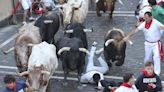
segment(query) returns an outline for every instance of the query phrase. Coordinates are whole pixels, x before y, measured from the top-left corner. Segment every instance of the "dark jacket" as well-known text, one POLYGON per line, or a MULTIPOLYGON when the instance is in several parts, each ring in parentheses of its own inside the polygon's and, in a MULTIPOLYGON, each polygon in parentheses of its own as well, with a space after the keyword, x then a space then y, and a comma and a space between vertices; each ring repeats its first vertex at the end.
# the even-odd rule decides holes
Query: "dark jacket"
POLYGON ((155 92, 162 91, 162 88, 161 81, 158 75, 154 74, 150 76, 151 75, 147 75, 144 71, 138 78, 139 79, 137 79, 135 84, 137 88, 139 91, 140 92, 148 91, 149 92, 155 92), (149 84, 152 83, 156 85, 156 88, 153 89, 152 87, 147 84, 149 84))
POLYGON ((119 87, 122 82, 118 83, 117 83, 113 81, 111 81, 101 80, 101 82, 100 80, 101 84, 104 88, 103 92, 111 92, 111 89, 110 91, 109 86, 114 87, 119 87))
MULTIPOLYGON (((23 80, 19 80, 21 81, 16 81, 16 92, 18 92, 23 89, 27 87, 26 82, 23 80)), ((6 89, 2 92, 14 92, 14 90, 12 89, 4 88, 6 89)))

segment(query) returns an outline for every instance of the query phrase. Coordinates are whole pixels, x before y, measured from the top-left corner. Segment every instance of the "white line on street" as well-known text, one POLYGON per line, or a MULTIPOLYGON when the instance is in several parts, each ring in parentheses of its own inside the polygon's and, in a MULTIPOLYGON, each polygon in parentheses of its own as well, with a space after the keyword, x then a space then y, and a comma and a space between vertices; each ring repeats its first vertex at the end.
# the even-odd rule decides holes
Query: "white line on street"
MULTIPOLYGON (((136 12, 132 11, 114 11, 113 14, 134 14, 136 12)), ((96 13, 96 11, 88 11, 89 15, 91 13, 96 13)), ((110 13, 110 11, 106 11, 106 13, 110 13)), ((104 13, 102 11, 99 13, 104 13)))
MULTIPOLYGON (((134 11, 114 11, 113 14, 134 14, 136 12, 134 11)), ((91 13, 95 13, 96 15, 96 11, 88 11, 89 15, 91 13)), ((109 13, 111 11, 106 11, 106 13, 109 13)), ((16 14, 23 14, 23 12, 19 13, 16 14)), ((101 10, 100 13, 103 13, 101 10)))
MULTIPOLYGON (((17 68, 18 67, 6 66, 1 66, 0 64, 0 68, 3 69, 9 69, 16 70, 17 68)), ((114 76, 103 76, 106 78, 113 79, 117 79, 122 80, 123 78, 122 77, 114 76)), ((63 74, 65 72, 61 71, 55 71, 55 73, 59 74, 63 74)), ((72 75, 77 75, 77 73, 73 72, 68 73, 72 75)))
MULTIPOLYGON (((135 16, 134 11, 114 11, 113 14, 113 16, 117 16, 126 17, 124 16, 129 17, 134 17, 135 16)), ((92 15, 97 16, 96 13, 96 11, 89 11, 88 14, 90 16, 94 16, 92 15)), ((108 11, 104 13, 101 11, 100 14, 101 12, 102 16, 109 16, 110 11, 108 11)))
MULTIPOLYGON (((18 75, 16 73, 12 72, 0 71, 0 74, 7 74, 18 75)), ((50 78, 55 79, 64 79, 64 77, 57 76, 53 76, 50 78)), ((77 81, 79 79, 71 77, 67 77, 68 80, 72 80, 77 81)))
POLYGON ((16 38, 17 34, 18 33, 15 34, 9 38, 9 39, 5 41, 1 44, 0 43, 0 48, 1 48, 6 45, 14 39, 16 38))
MULTIPOLYGON (((136 15, 132 14, 113 14, 113 16, 126 17, 134 17, 136 15)), ((103 14, 101 15, 103 16, 109 16, 109 14, 105 13, 103 14)), ((88 14, 88 16, 93 16, 93 14, 88 14)), ((95 14, 94 16, 96 16, 95 14)))
MULTIPOLYGON (((104 76, 105 78, 112 79, 122 80, 123 78, 124 77, 112 76, 104 76)), ((4 71, 0 71, 0 74, 10 74, 17 75, 16 72, 10 72, 4 71)), ((4 66, 0 66, 0 68, 5 69, 18 69, 16 67, 4 66)), ((64 77, 58 76, 53 76, 50 78, 55 79, 64 79, 64 77)), ((76 81, 79 79, 71 77, 67 77, 68 80, 72 80, 76 81)), ((55 73, 63 74, 62 73, 64 72, 62 71, 57 71, 55 73)), ((77 73, 72 73, 72 72, 69 74, 77 75, 77 73)), ((161 82, 164 83, 164 81, 161 82)))

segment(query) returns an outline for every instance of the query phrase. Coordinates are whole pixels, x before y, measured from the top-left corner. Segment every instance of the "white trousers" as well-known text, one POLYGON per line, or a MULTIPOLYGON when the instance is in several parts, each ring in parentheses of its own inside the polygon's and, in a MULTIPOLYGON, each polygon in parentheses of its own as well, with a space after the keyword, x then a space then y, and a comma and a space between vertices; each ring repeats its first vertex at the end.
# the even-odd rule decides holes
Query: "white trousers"
POLYGON ((162 36, 164 34, 164 30, 160 30, 162 36))
POLYGON ((160 58, 160 53, 159 49, 158 42, 154 43, 150 43, 145 41, 145 56, 144 63, 146 63, 148 61, 154 61, 154 72, 158 75, 159 75, 161 71, 161 68, 160 61, 161 63, 160 58))
POLYGON ((24 10, 31 9, 32 9, 32 4, 31 0, 20 0, 22 6, 24 10))
POLYGON ((96 47, 94 46, 92 46, 90 52, 90 56, 88 58, 88 63, 86 68, 86 72, 93 71, 97 71, 103 74, 107 73, 107 72, 109 69, 107 63, 106 64, 105 60, 103 60, 101 56, 97 58, 99 59, 98 60, 100 64, 100 66, 96 66, 94 65, 94 61, 93 60, 96 49, 96 47))

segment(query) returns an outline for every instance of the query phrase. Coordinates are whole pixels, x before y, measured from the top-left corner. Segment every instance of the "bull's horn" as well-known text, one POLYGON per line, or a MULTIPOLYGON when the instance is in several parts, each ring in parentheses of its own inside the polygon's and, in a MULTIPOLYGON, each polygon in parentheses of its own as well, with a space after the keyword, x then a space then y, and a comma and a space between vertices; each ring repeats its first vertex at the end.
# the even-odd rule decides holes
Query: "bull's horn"
POLYGON ((21 73, 18 73, 19 76, 24 76, 29 74, 29 72, 27 71, 25 71, 21 73))
POLYGON ((64 51, 70 51, 70 47, 65 47, 61 48, 58 52, 58 55, 62 55, 60 54, 64 51))
POLYGON ((89 55, 90 55, 89 51, 85 48, 79 48, 79 51, 86 53, 89 55))
POLYGON ((14 47, 10 48, 9 50, 5 51, 2 50, 3 53, 6 54, 7 54, 15 49, 14 47))
POLYGON ((35 44, 30 43, 26 46, 32 47, 36 45, 35 44))
POLYGON ((123 0, 118 0, 120 4, 124 5, 122 1, 123 0))
POLYGON ((95 51, 95 54, 99 54, 104 51, 104 48, 102 48, 100 49, 95 51))
POLYGON ((42 70, 41 73, 44 74, 50 75, 50 73, 51 72, 47 71, 42 70))
POLYGON ((46 24, 51 23, 54 21, 52 20, 44 20, 45 25, 46 24))
POLYGON ((65 30, 66 33, 73 33, 73 29, 69 30, 65 30))
POLYGON ((105 42, 105 46, 107 46, 112 42, 115 40, 113 39, 109 39, 105 42))
POLYGON ((56 8, 61 8, 63 6, 61 5, 55 5, 56 8))
POLYGON ((128 40, 129 44, 132 45, 133 45, 133 42, 130 40, 128 40))
POLYGON ((117 30, 118 31, 124 36, 125 36, 124 32, 120 29, 113 27, 113 30, 117 30))
POLYGON ((83 29, 84 32, 93 32, 93 30, 91 29, 83 29))

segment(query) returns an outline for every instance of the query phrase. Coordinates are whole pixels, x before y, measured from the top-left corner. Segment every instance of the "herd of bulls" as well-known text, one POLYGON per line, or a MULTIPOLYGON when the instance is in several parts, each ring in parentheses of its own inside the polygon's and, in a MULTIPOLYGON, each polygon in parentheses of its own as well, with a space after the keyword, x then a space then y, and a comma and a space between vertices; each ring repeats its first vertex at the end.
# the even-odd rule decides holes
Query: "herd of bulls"
MULTIPOLYGON (((14 47, 4 53, 8 53, 14 49, 15 61, 16 59, 16 65, 19 71, 19 76, 25 76, 28 82, 32 88, 33 92, 37 91, 38 92, 50 92, 49 84, 49 80, 58 66, 58 61, 59 59, 62 63, 64 74, 65 81, 70 70, 77 70, 79 83, 80 83, 80 78, 84 69, 85 63, 85 59, 86 55, 89 55, 87 37, 86 32, 93 32, 89 29, 86 29, 83 23, 87 15, 88 11, 89 0, 68 0, 67 3, 58 6, 54 9, 44 14, 35 21, 31 23, 25 25, 20 28, 16 38, 14 47), (56 34, 61 26, 64 32, 63 36, 60 37, 60 39, 54 39, 55 34, 56 34)), ((123 31, 120 29, 113 28, 106 33, 104 37, 104 47, 96 52, 99 53, 104 52, 104 56, 107 63, 111 68, 111 62, 118 61, 115 66, 121 66, 124 62, 125 57, 126 43, 122 40, 125 36, 123 31)), ((99 0, 96 2, 105 4, 104 8, 108 7, 105 5, 109 5, 107 1, 109 0, 99 0)), ((98 9, 99 6, 96 7, 99 12, 102 9, 98 9)), ((114 5, 113 8, 114 11, 114 5)))

